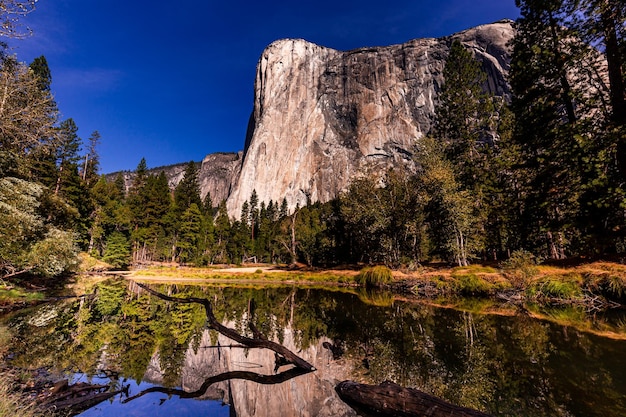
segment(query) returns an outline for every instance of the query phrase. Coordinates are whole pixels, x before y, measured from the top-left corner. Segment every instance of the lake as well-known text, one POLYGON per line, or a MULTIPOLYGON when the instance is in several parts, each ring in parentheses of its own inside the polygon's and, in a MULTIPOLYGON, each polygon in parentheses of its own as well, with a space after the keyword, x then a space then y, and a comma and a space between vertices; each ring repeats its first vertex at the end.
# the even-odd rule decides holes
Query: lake
POLYGON ((453 403, 501 416, 626 416, 626 311, 589 312, 573 306, 551 307, 499 305, 490 300, 418 300, 389 293, 337 288, 257 287, 151 285, 154 289, 171 296, 207 298, 211 303, 218 321, 250 337, 256 331, 288 348, 316 367, 315 371, 274 384, 234 378, 202 387, 209 378, 237 371, 273 376, 290 367, 276 368, 274 351, 246 348, 208 328, 202 305, 170 303, 147 293, 131 281, 111 280, 99 283, 93 296, 59 301, 15 313, 0 320, 15 337, 10 348, 9 364, 20 368, 47 367, 74 379, 127 387, 127 391, 84 412, 80 416, 356 416, 356 412, 336 395, 334 385, 346 379, 375 385, 387 380, 433 394, 453 403), (188 393, 202 389, 191 398, 181 398, 180 391, 188 393))

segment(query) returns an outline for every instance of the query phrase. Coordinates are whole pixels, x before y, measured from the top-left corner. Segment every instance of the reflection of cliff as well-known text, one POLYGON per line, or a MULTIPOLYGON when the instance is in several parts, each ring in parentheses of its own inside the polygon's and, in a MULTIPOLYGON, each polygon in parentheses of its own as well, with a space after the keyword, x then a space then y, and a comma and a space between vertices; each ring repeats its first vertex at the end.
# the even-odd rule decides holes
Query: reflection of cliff
MULTIPOLYGON (((281 415, 286 417, 293 416, 356 416, 353 410, 339 399, 334 390, 336 383, 348 378, 349 366, 343 365, 343 360, 333 361, 331 352, 321 346, 327 339, 321 339, 314 345, 303 351, 298 351, 291 330, 285 329, 283 345, 298 354, 317 368, 315 372, 299 376, 281 384, 271 385, 262 385, 251 381, 233 380, 217 384, 211 387, 204 398, 220 398, 226 403, 230 403, 234 414, 241 417, 250 416, 260 417, 281 415)), ((197 390, 206 377, 229 371, 250 371, 265 374, 274 374, 274 352, 262 349, 245 349, 237 347, 224 347, 232 345, 232 341, 220 335, 217 343, 211 342, 209 331, 205 331, 199 348, 195 351, 192 347, 188 349, 182 371, 182 386, 187 391, 197 390), (220 348, 212 348, 217 344, 220 348)))

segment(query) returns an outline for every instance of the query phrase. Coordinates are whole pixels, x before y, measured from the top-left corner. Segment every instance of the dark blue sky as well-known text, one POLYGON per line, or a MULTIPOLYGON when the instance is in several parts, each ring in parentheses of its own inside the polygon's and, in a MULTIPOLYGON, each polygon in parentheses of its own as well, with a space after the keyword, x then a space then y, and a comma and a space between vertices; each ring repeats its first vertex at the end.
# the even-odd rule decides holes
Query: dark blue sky
POLYGON ((53 77, 52 88, 63 118, 73 118, 79 128, 79 135, 86 140, 94 129, 100 132, 103 139, 99 149, 102 173, 135 168, 143 156, 150 167, 202 159, 207 153, 242 150, 246 129, 253 102, 253 86, 257 61, 264 48, 274 40, 282 38, 302 38, 320 45, 341 50, 401 43, 414 38, 443 36, 481 24, 519 16, 513 0, 449 0, 427 1, 392 0, 328 1, 289 0, 249 1, 181 0, 177 1, 105 0, 39 0, 36 10, 22 21, 35 32, 30 39, 9 41, 19 59, 28 62, 40 55, 46 55, 53 77))

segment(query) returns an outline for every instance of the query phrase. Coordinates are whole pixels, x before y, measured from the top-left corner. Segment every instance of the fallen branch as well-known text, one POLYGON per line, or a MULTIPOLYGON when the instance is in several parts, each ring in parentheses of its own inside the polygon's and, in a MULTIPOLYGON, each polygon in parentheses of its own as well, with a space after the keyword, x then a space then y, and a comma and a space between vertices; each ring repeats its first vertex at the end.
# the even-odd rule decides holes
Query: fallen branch
POLYGON ((402 387, 394 383, 386 381, 379 385, 370 385, 362 384, 352 381, 342 381, 335 388, 341 399, 357 411, 368 415, 402 417, 417 417, 421 416, 438 417, 491 417, 479 411, 455 405, 416 389, 402 387))
POLYGON ((175 395, 181 398, 197 398, 201 396, 206 392, 210 385, 220 382, 235 379, 247 380, 262 384, 276 384, 281 383, 293 378, 311 372, 298 367, 293 368, 275 375, 267 375, 246 371, 235 371, 227 372, 207 378, 197 390, 188 392, 181 389, 160 387, 152 387, 142 391, 139 393, 122 401, 122 403, 126 403, 150 393, 157 392, 167 394, 168 396, 175 395))
POLYGON ((310 372, 315 371, 315 367, 282 345, 255 334, 254 338, 247 337, 239 334, 236 330, 227 327, 221 324, 215 317, 213 313, 211 304, 208 299, 191 297, 187 298, 182 298, 169 296, 156 291, 141 283, 135 283, 141 288, 153 295, 167 301, 182 303, 197 303, 204 307, 209 327, 215 330, 221 334, 249 348, 264 348, 269 349, 284 357, 290 363, 303 370, 310 372))

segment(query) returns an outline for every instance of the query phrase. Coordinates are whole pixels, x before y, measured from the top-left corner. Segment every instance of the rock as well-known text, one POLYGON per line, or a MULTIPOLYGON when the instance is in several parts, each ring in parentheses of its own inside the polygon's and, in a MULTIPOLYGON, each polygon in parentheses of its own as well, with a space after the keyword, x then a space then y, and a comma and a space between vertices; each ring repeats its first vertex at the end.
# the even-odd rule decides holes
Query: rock
MULTIPOLYGON (((415 39, 403 44, 384 47, 364 48, 344 52, 320 46, 301 39, 287 39, 275 41, 264 50, 258 63, 254 92, 254 104, 243 152, 210 154, 199 165, 199 181, 203 198, 209 191, 215 207, 226 198, 229 215, 238 219, 243 203, 256 191, 260 202, 280 204, 285 197, 289 208, 317 201, 325 202, 334 198, 349 185, 351 179, 367 170, 378 172, 388 167, 403 164, 411 166, 414 142, 431 130, 437 97, 443 82, 443 69, 452 41, 457 39, 471 49, 488 75, 483 89, 509 100, 510 90, 507 81, 511 52, 510 42, 515 33, 512 20, 503 20, 495 23, 479 26, 445 38, 415 39)), ((154 173, 165 171, 172 188, 181 180, 186 163, 149 170, 154 173)), ((127 187, 132 183, 132 173, 125 173, 127 187)))
POLYGON ((229 214, 237 218, 243 204, 255 189, 260 201, 280 203, 286 197, 290 210, 309 201, 329 201, 346 188, 353 177, 367 169, 379 170, 397 164, 410 164, 414 142, 429 132, 432 124, 437 95, 444 81, 442 74, 449 48, 455 38, 469 47, 480 61, 488 76, 484 90, 509 98, 510 92, 506 79, 509 67, 511 50, 508 44, 514 34, 513 21, 505 20, 481 26, 442 39, 416 39, 403 44, 341 52, 298 39, 279 40, 267 47, 259 60, 255 84, 255 100, 239 176, 233 179, 232 189, 227 201, 229 214))
MULTIPOLYGON (((204 198, 209 192, 215 206, 227 198, 230 190, 232 179, 238 177, 241 164, 242 151, 237 153, 216 153, 207 155, 200 163, 197 163, 198 173, 198 180, 201 192, 201 197, 204 198)), ((174 189, 184 176, 185 169, 188 163, 183 163, 149 169, 147 174, 154 175, 158 175, 161 171, 165 172, 170 188, 174 189)), ((131 187, 135 174, 132 172, 125 171, 122 172, 127 190, 131 187)), ((117 171, 106 175, 107 181, 114 181, 118 173, 117 171)))

